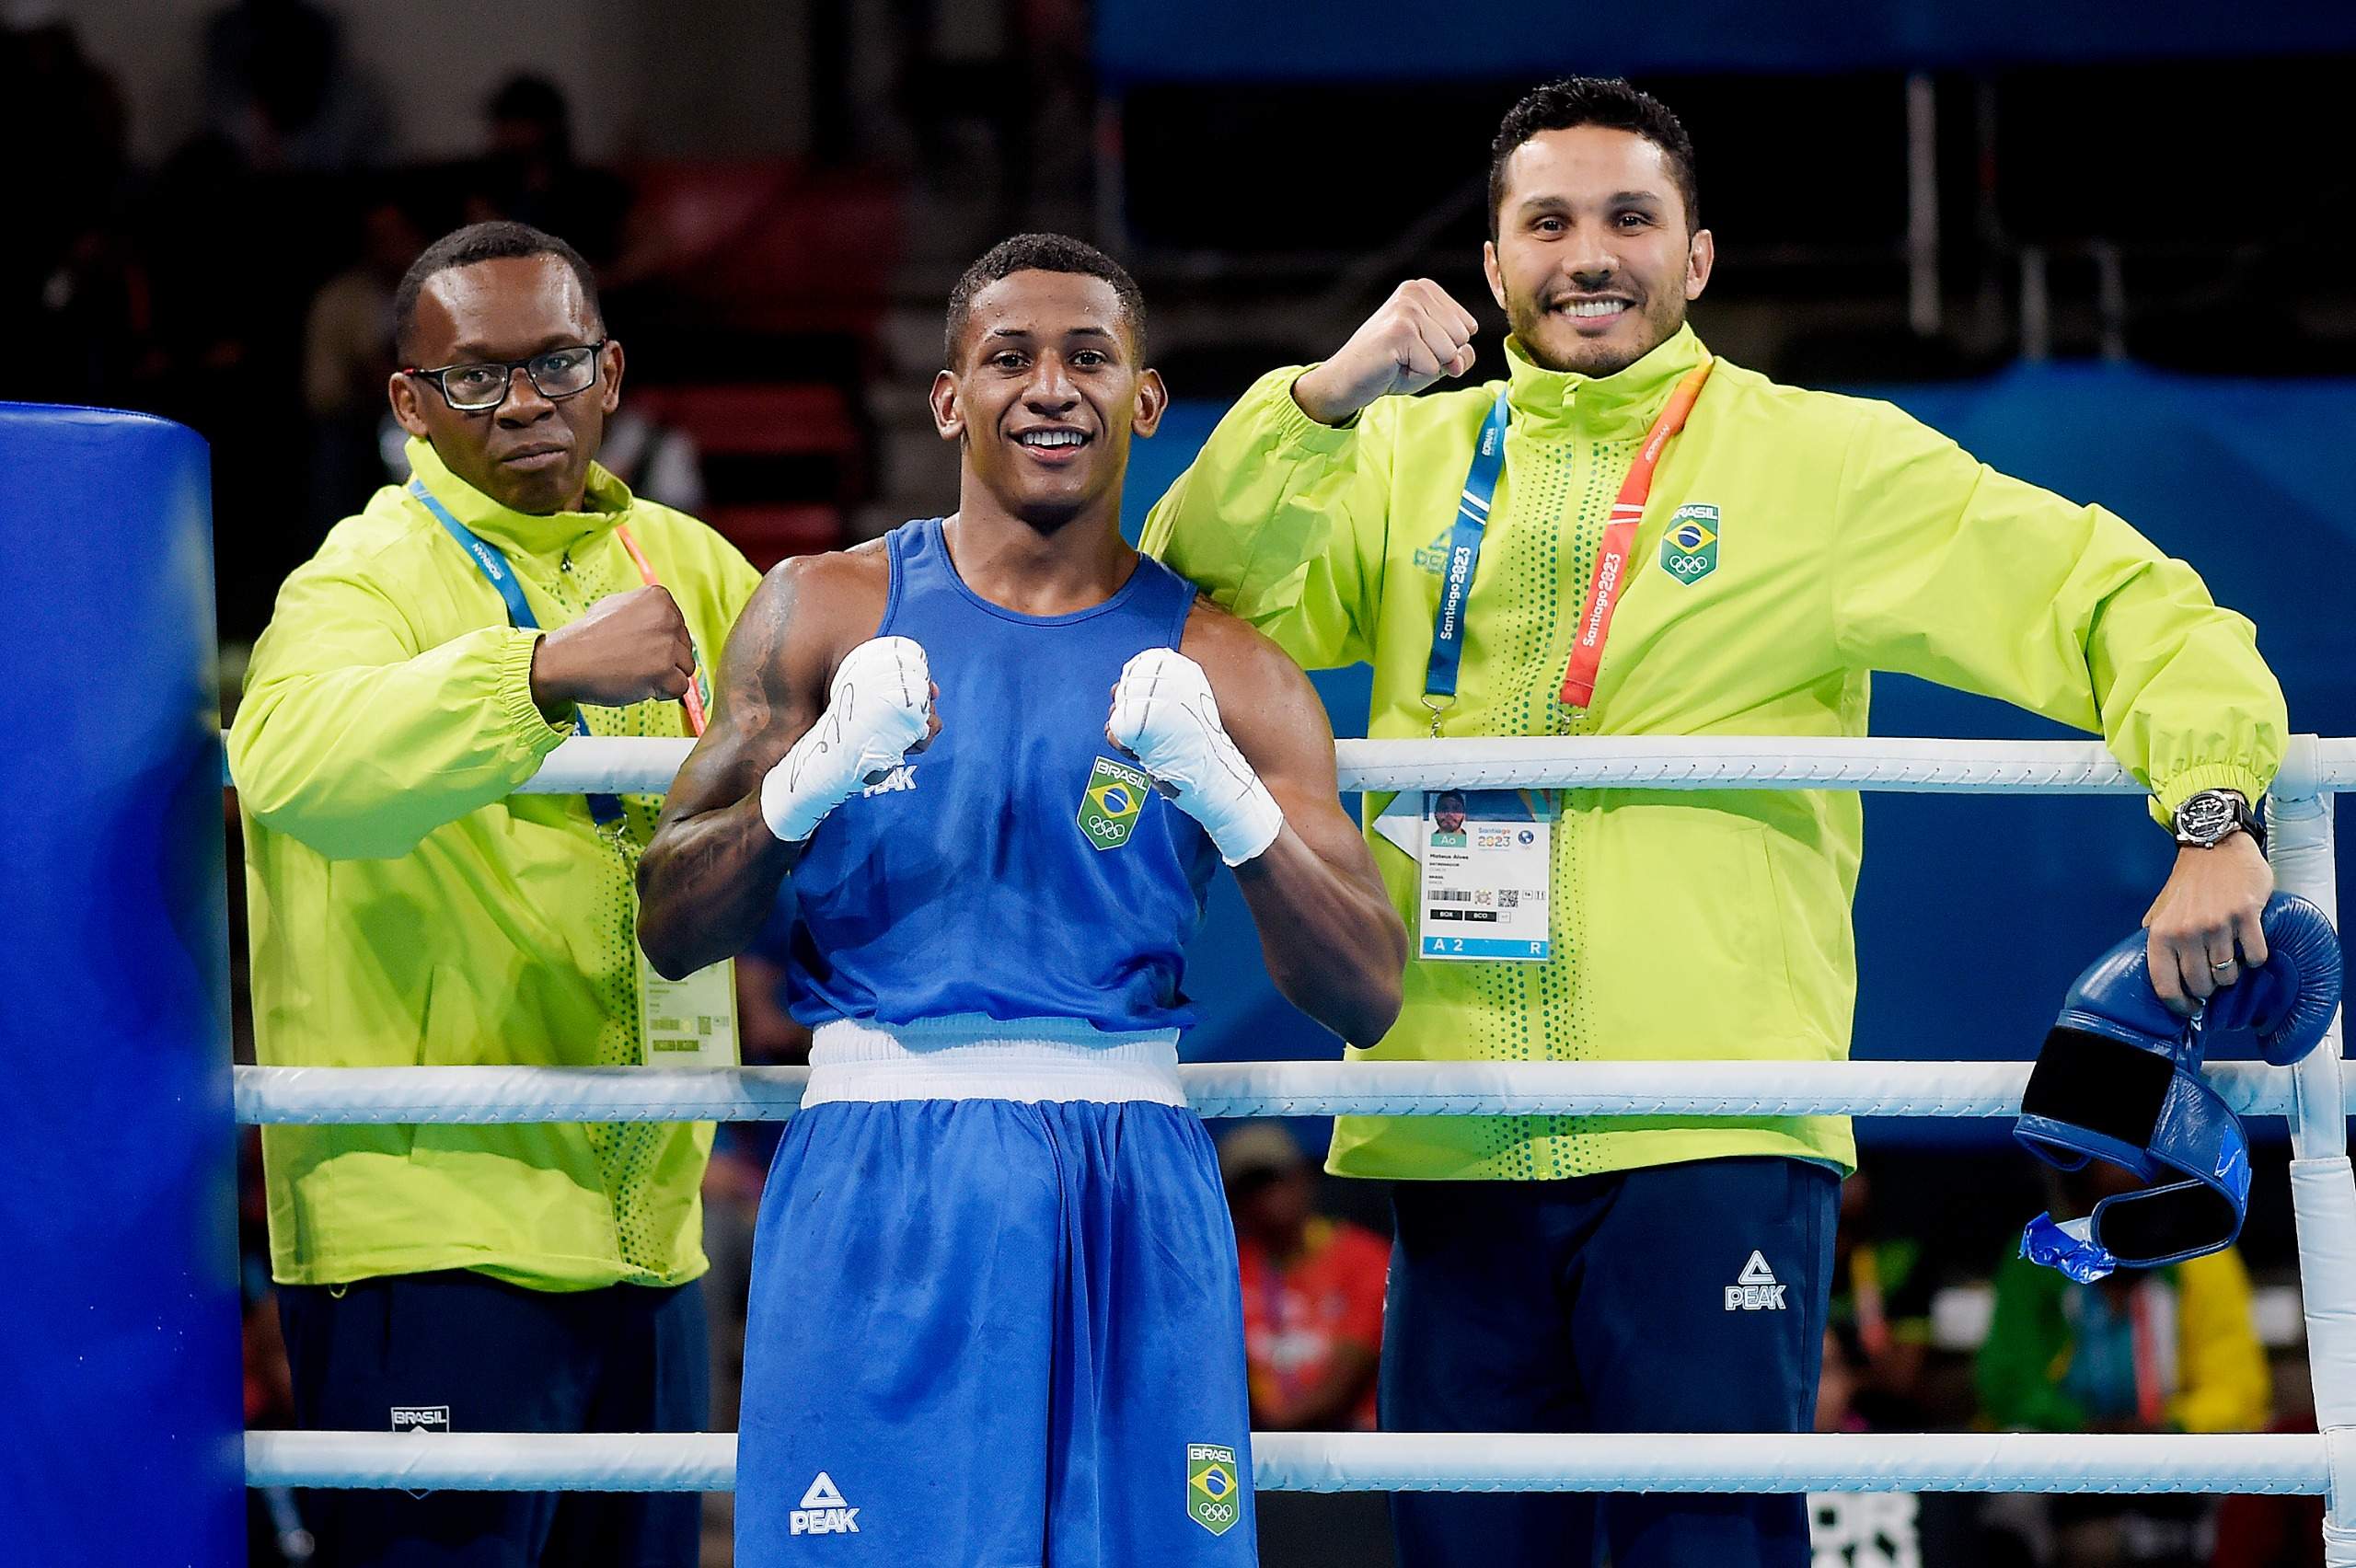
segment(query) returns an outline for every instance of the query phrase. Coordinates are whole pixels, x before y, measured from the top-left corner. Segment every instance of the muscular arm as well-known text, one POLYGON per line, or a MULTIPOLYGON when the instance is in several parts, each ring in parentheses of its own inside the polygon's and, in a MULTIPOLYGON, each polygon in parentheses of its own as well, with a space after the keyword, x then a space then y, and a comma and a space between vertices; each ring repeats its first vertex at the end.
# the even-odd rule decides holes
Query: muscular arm
POLYGON ((846 555, 791 559, 771 571, 745 605, 723 654, 724 686, 714 719, 675 779, 655 833, 639 866, 639 940, 654 969, 675 978, 740 952, 757 932, 803 845, 780 842, 762 817, 760 793, 765 775, 824 712, 826 682, 844 648, 863 635, 856 627, 882 566, 846 555))
POLYGON ((1279 991, 1299 1009, 1355 1044, 1371 1045, 1386 1032, 1398 1014, 1408 940, 1357 825, 1339 804, 1332 729, 1314 690, 1299 667, 1268 640, 1226 612, 1199 605, 1186 627, 1182 651, 1200 664, 1208 677, 1228 732, 1284 813, 1285 824, 1268 848, 1235 870, 1260 934, 1267 968, 1279 991))

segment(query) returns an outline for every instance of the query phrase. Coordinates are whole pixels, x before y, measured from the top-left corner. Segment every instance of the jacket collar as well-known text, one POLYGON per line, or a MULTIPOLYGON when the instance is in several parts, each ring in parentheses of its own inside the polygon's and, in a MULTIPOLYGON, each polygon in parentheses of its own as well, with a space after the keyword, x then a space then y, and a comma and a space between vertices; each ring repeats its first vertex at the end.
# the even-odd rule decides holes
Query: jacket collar
POLYGON ((1600 377, 1545 369, 1530 359, 1517 338, 1507 338, 1506 348, 1510 368, 1508 395, 1513 422, 1526 432, 1542 438, 1631 439, 1641 437, 1665 404, 1679 379, 1707 357, 1707 352, 1688 323, 1638 361, 1611 375, 1600 377))
POLYGON ((426 441, 412 436, 405 445, 413 476, 466 526, 506 553, 535 558, 559 559, 610 534, 617 525, 627 523, 635 501, 628 488, 609 471, 593 462, 588 474, 583 511, 536 515, 511 510, 454 475, 426 441))

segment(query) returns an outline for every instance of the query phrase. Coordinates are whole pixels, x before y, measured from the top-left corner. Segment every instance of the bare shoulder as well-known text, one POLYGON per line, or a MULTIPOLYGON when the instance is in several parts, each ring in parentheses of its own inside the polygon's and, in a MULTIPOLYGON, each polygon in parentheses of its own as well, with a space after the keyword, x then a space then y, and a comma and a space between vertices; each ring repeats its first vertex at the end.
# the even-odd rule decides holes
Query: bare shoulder
POLYGON ((1195 600, 1184 628, 1180 651, 1201 666, 1213 680, 1214 689, 1224 693, 1225 681, 1265 693, 1299 683, 1306 688, 1306 677, 1288 654, 1246 621, 1200 595, 1195 600))
POLYGON ((890 598, 889 561, 881 539, 843 550, 789 558, 769 570, 746 605, 738 632, 772 657, 791 651, 812 658, 829 671, 851 647, 873 636, 890 598))
POLYGON ((1230 612, 1198 598, 1183 632, 1181 651, 1202 667, 1216 698, 1221 720, 1249 761, 1265 776, 1299 781, 1311 794, 1330 790, 1334 762, 1332 728, 1322 700, 1301 668, 1271 640, 1230 612))

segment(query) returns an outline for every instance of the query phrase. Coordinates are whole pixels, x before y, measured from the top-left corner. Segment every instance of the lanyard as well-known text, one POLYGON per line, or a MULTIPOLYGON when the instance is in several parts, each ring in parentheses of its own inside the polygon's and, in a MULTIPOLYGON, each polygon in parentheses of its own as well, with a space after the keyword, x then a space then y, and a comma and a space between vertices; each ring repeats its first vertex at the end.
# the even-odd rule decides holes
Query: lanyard
MULTIPOLYGON (((1680 381, 1638 451, 1610 514, 1560 698, 1567 705, 1584 708, 1592 698, 1596 674, 1626 571, 1626 565, 1662 449, 1681 428, 1715 362, 1705 360, 1680 381)), ((1433 713, 1433 734, 1438 734, 1440 712, 1454 698, 1465 633, 1465 608, 1503 462, 1505 439, 1509 415, 1507 388, 1501 387, 1482 431, 1453 524, 1427 670, 1425 704, 1433 713)))
MULTIPOLYGON (((406 489, 421 502, 467 553, 502 597, 512 626, 521 629, 539 629, 539 625, 525 596, 510 562, 502 552, 465 525, 417 478, 413 478, 406 489)), ((619 801, 610 794, 590 794, 587 799, 593 819, 601 826, 611 825, 622 817, 619 801)), ((627 529, 623 525, 615 530, 648 586, 659 585, 658 577, 627 529)), ((691 681, 683 700, 691 732, 699 736, 705 729, 705 715, 699 690, 691 681)), ((576 733, 585 737, 592 733, 577 703, 575 709, 576 733)))
POLYGON ((1433 713, 1433 734, 1438 735, 1440 710, 1453 701, 1464 640, 1463 612, 1482 546, 1484 530, 1502 468, 1506 435, 1509 415, 1507 388, 1501 386, 1482 429, 1453 524, 1426 674, 1426 705, 1433 713), (1434 703, 1433 698, 1447 698, 1447 703, 1434 703))
POLYGON ((1604 644, 1627 572, 1627 564, 1662 450, 1682 426, 1714 363, 1706 358, 1680 381, 1638 451, 1613 505, 1599 548, 1597 564, 1559 697, 1565 705, 1584 709, 1591 702, 1604 644))

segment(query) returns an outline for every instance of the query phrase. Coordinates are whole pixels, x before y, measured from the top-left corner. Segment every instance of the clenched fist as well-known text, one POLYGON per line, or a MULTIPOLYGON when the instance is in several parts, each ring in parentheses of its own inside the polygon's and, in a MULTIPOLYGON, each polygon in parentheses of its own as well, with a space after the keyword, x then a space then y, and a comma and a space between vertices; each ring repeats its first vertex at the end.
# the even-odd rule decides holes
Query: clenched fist
POLYGON ((1476 319, 1434 282, 1421 278, 1403 283, 1331 359, 1299 376, 1291 391, 1297 403, 1313 421, 1337 426, 1384 395, 1415 393, 1445 377, 1461 376, 1470 369, 1475 357, 1470 342, 1477 330, 1476 319))
POLYGON ((695 675, 695 651, 687 623, 668 590, 657 584, 607 596, 595 603, 580 618, 542 637, 535 646, 529 673, 533 701, 545 711, 577 703, 618 707, 650 699, 683 698, 695 675))
POLYGON ((911 639, 895 636, 871 640, 854 648, 841 662, 831 683, 828 708, 766 776, 760 792, 762 818, 778 838, 790 844, 806 839, 829 813, 865 785, 880 781, 908 755, 922 751, 940 729, 933 704, 939 689, 930 680, 925 650, 911 639))
POLYGON ((1105 734, 1114 746, 1135 759, 1175 804, 1199 822, 1230 867, 1255 858, 1276 840, 1285 822, 1282 811, 1225 730, 1207 678, 1199 664, 1167 647, 1149 649, 1129 659, 1113 692, 1105 734))

